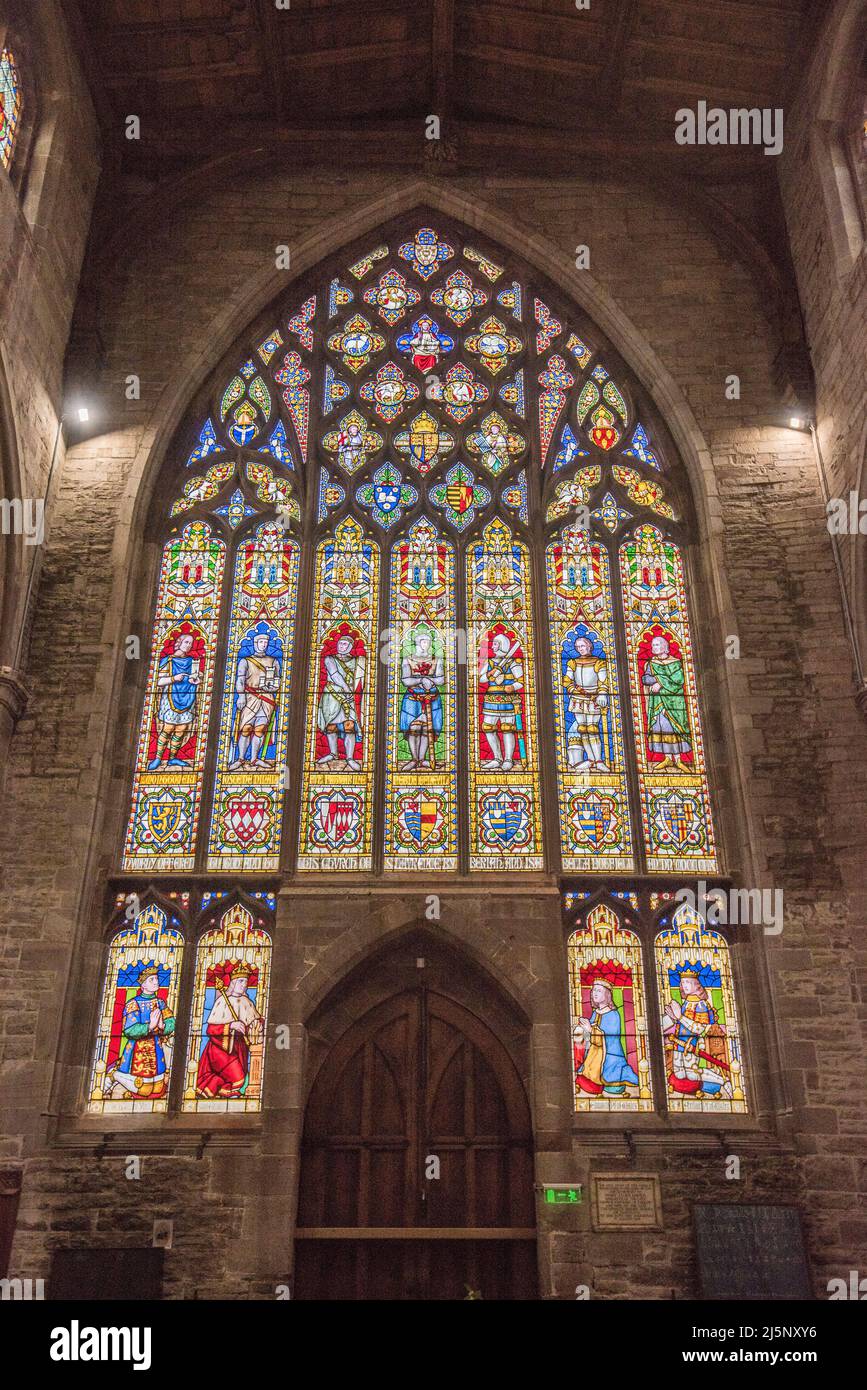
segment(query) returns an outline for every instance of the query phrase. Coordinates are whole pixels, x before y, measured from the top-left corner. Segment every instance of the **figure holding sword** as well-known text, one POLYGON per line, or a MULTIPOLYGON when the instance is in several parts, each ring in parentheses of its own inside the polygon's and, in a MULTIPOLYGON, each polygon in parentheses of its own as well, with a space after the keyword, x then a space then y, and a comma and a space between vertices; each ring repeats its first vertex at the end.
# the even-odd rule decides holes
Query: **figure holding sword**
POLYGON ((402 770, 417 770, 427 763, 432 770, 436 767, 436 740, 443 727, 443 705, 440 691, 444 678, 443 657, 433 654, 430 633, 420 630, 412 635, 413 651, 402 658, 401 679, 405 688, 400 711, 400 729, 406 739, 411 757, 402 770))
POLYGON ((480 683, 484 688, 482 712, 482 729, 491 754, 490 766, 497 770, 508 771, 526 760, 526 750, 522 722, 522 701, 524 674, 523 663, 518 657, 521 642, 516 639, 511 645, 507 634, 500 632, 493 637, 490 646, 490 657, 483 663, 480 673, 480 683))

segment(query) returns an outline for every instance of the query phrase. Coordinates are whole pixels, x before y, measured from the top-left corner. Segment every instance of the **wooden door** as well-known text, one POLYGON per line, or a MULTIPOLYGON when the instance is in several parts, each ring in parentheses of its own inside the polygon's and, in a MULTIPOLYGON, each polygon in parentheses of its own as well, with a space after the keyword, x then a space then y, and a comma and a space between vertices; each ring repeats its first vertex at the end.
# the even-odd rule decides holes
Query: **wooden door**
POLYGON ((530 1113, 521 1080, 503 1045, 475 1014, 424 987, 398 995, 372 1010, 345 1033, 321 1066, 309 1098, 304 1129, 295 1282, 297 1298, 466 1298, 470 1290, 484 1298, 534 1298, 536 1274, 530 1113))

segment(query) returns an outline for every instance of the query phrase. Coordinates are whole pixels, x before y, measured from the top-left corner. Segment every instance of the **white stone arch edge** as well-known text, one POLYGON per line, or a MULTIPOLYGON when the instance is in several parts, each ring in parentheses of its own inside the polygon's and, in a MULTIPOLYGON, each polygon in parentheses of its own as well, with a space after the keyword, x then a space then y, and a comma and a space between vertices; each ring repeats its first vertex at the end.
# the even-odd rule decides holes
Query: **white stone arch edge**
MULTIPOLYGON (((716 656, 705 664, 716 678, 728 769, 725 781, 731 798, 723 842, 742 883, 759 887, 767 877, 756 848, 761 842, 746 791, 750 775, 743 741, 736 735, 750 726, 743 713, 736 721, 733 711, 746 708, 749 690, 739 662, 724 659, 725 638, 737 632, 736 616, 724 568, 722 511, 710 448, 684 394, 647 339, 604 286, 588 270, 576 270, 571 256, 539 233, 526 231, 481 199, 434 180, 412 178, 386 194, 328 219, 292 244, 292 272, 270 269, 246 282, 243 295, 230 299, 201 336, 202 348, 181 376, 164 389, 140 438, 117 519, 111 557, 112 591, 119 601, 108 606, 101 642, 113 669, 106 673, 107 709, 117 710, 125 665, 124 642, 132 616, 140 612, 145 521, 153 489, 169 447, 191 401, 244 328, 294 282, 326 258, 394 218, 417 209, 448 216, 508 249, 548 277, 597 324, 642 384, 666 424, 690 480, 697 521, 696 567, 706 596, 707 632, 696 644, 716 656)), ((86 937, 93 925, 87 920, 96 865, 104 849, 104 829, 113 765, 111 754, 117 734, 116 719, 103 716, 101 729, 94 728, 95 813, 89 826, 81 826, 80 860, 82 872, 77 938, 86 937)), ((773 1012, 763 1009, 771 1074, 779 1076, 781 1051, 773 1012)), ((767 1002, 773 990, 759 951, 755 962, 763 977, 759 996, 767 1002)))

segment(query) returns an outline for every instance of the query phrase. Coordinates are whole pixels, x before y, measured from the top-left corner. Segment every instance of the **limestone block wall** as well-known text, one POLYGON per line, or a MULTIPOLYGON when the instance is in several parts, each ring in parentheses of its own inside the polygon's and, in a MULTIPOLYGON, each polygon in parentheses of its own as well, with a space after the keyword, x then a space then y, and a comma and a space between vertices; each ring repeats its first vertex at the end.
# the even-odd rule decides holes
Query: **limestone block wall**
MULTIPOLYGON (((865 458, 867 454, 867 200, 867 173, 852 156, 863 118, 863 56, 867 46, 867 8, 862 0, 837 0, 828 7, 827 21, 786 119, 784 152, 780 159, 780 180, 807 338, 815 376, 818 435, 827 466, 832 497, 847 498, 851 490, 865 497, 865 458)), ((841 542, 860 642, 862 666, 867 665, 867 535, 842 535, 841 542)))
MULTIPOLYGON (((65 357, 100 168, 100 137, 88 89, 74 54, 60 5, 54 0, 42 4, 28 7, 28 53, 37 65, 30 77, 36 109, 25 169, 13 179, 0 172, 0 408, 4 415, 0 436, 0 496, 44 499, 55 442, 61 455, 64 443, 56 438, 62 407, 62 384, 65 357)), ((40 547, 24 546, 20 537, 1 537, 0 544, 13 550, 14 564, 0 563, 1 667, 14 663, 20 606, 34 554, 41 560, 40 547)))
POLYGON ((125 258, 103 263, 100 326, 106 361, 91 383, 101 409, 99 432, 67 453, 47 549, 28 676, 35 695, 16 736, 1 842, 6 871, 1 1090, 4 1119, 2 1154, 25 1166, 22 1221, 12 1261, 21 1276, 41 1274, 54 1245, 116 1242, 121 1228, 145 1243, 154 1214, 175 1214, 177 1236, 168 1267, 171 1294, 268 1293, 286 1268, 304 1080, 303 1025, 323 986, 381 933, 417 919, 420 904, 351 906, 342 893, 312 908, 287 884, 280 902, 278 979, 301 1041, 284 1065, 298 1074, 271 1072, 263 1133, 237 1141, 222 1133, 206 1144, 144 1125, 102 1147, 65 1112, 90 1046, 84 1023, 99 977, 103 884, 116 870, 116 829, 127 794, 125 748, 137 717, 137 677, 123 658, 123 639, 149 609, 141 578, 154 549, 144 538, 149 496, 163 452, 191 397, 236 336, 285 282, 274 271, 274 246, 290 244, 294 275, 385 218, 418 204, 445 210, 522 253, 594 314, 646 386, 677 441, 693 481, 701 536, 699 631, 709 729, 732 873, 747 885, 782 888, 785 930, 743 946, 743 1001, 757 1087, 757 1122, 723 1138, 646 1130, 631 1149, 621 1127, 592 1132, 569 1115, 562 932, 548 884, 511 951, 488 889, 465 894, 441 929, 467 938, 481 962, 503 977, 532 1021, 536 1068, 528 1080, 537 1124, 539 1176, 580 1181, 593 1165, 654 1167, 662 1176, 667 1229, 654 1237, 600 1236, 589 1231, 587 1211, 545 1217, 540 1247, 544 1290, 568 1298, 579 1281, 594 1284, 600 1296, 689 1294, 695 1287, 688 1205, 697 1195, 732 1199, 721 1150, 743 1155, 740 1197, 796 1193, 805 1206, 817 1288, 867 1257, 864 1225, 853 1215, 864 1189, 864 905, 856 891, 855 866, 864 860, 867 750, 847 679, 848 653, 810 438, 781 427, 772 366, 778 349, 760 286, 691 211, 659 191, 593 177, 552 182, 467 176, 436 186, 389 167, 338 174, 328 169, 248 171, 242 196, 233 180, 211 182, 127 239, 125 258), (152 1145, 147 1189, 122 1177, 121 1154, 152 1145), (142 378, 141 401, 126 401, 122 385, 130 372, 142 378), (574 246, 591 247, 591 271, 574 270, 574 246), (741 376, 740 400, 726 399, 725 377, 741 376), (727 635, 740 637, 740 660, 723 655, 727 635), (334 937, 347 943, 325 967, 334 937))

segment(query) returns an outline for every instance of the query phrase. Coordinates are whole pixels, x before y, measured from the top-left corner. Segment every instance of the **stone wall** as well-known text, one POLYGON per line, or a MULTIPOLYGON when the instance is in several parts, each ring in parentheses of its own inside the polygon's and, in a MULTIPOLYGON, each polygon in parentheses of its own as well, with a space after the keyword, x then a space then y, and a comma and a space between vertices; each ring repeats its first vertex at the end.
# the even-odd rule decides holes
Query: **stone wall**
POLYGON ((168 1260, 170 1294, 269 1293, 286 1273, 304 1073, 303 1025, 311 1008, 381 934, 418 919, 419 901, 348 901, 342 890, 314 907, 290 884, 281 895, 276 976, 299 1044, 269 1075, 269 1108, 261 1131, 237 1140, 220 1129, 198 1150, 188 1127, 140 1125, 106 1145, 70 1113, 91 1045, 87 1024, 99 986, 102 884, 114 872, 140 678, 123 659, 123 637, 146 622, 154 544, 141 539, 161 455, 187 404, 234 338, 275 292, 274 247, 290 244, 294 273, 414 201, 449 211, 527 256, 594 315, 644 383, 679 445, 693 483, 702 542, 700 633, 712 751, 722 793, 730 869, 746 884, 785 890, 785 931, 738 948, 759 1115, 748 1123, 688 1137, 669 1124, 636 1124, 635 1154, 617 1124, 586 1126, 569 1115, 562 930, 551 884, 527 910, 498 911, 488 888, 459 894, 441 924, 503 981, 531 1020, 540 1179, 580 1182, 595 1167, 654 1167, 663 1177, 666 1231, 637 1239, 590 1233, 587 1210, 544 1216, 540 1248, 543 1291, 567 1298, 585 1282, 601 1297, 690 1295, 696 1289, 687 1203, 695 1198, 798 1194, 805 1206, 817 1288, 867 1258, 864 1223, 853 1218, 863 1187, 865 1041, 857 1029, 863 986, 863 905, 853 895, 852 873, 867 848, 863 815, 867 751, 851 695, 847 649, 810 437, 781 428, 772 367, 778 349, 759 285, 695 214, 660 191, 598 178, 551 182, 468 177, 426 185, 389 167, 363 172, 250 170, 243 187, 213 180, 190 201, 150 221, 124 255, 99 267, 105 367, 91 382, 101 413, 99 432, 67 453, 50 536, 28 674, 35 696, 15 738, 7 811, 0 830, 7 869, 3 1063, 4 1155, 27 1166, 13 1270, 22 1276, 44 1274, 48 1251, 61 1244, 117 1244, 118 1232, 146 1244, 154 1214, 173 1214, 177 1236, 168 1260), (147 1184, 126 1182, 121 1158, 147 1145, 166 1151, 146 1160, 147 1184), (742 1157, 742 1182, 725 1181, 723 1158, 730 1151, 742 1157), (140 402, 125 401, 122 382, 133 372, 143 381, 140 402), (574 246, 591 246, 591 271, 574 270, 574 246), (517 944, 504 951, 505 918, 518 921, 517 944), (724 640, 739 635, 741 660, 725 661, 724 640), (740 400, 726 399, 725 377, 741 376, 740 400))
MULTIPOLYGON (((795 101, 787 113, 784 155, 780 159, 781 186, 808 343, 815 377, 818 438, 827 467, 831 497, 847 499, 851 490, 867 497, 867 388, 865 382, 867 343, 867 173, 859 179, 850 148, 858 142, 864 98, 863 57, 867 43, 867 7, 862 0, 835 0, 795 101)), ((842 535, 841 544, 861 647, 862 679, 867 668, 867 543, 864 536, 842 535)))
MULTIPOLYGON (((35 114, 25 111, 28 138, 23 169, 13 164, 14 177, 0 176, 0 412, 0 484, 4 498, 44 499, 54 448, 62 458, 63 442, 56 437, 61 414, 64 362, 100 167, 100 140, 89 92, 75 58, 59 3, 49 0, 29 14, 26 52, 36 67, 30 76, 34 88, 25 94, 35 99, 35 114)), ((24 546, 18 537, 1 537, 0 544, 13 550, 13 564, 0 563, 0 668, 14 663, 20 609, 32 561, 41 561, 41 547, 24 546)), ((0 764, 6 748, 0 743, 0 764)))

